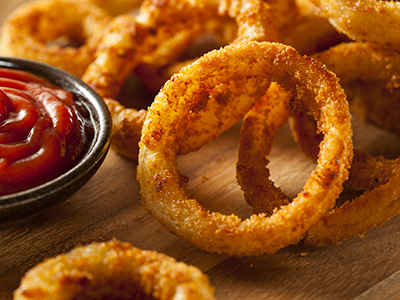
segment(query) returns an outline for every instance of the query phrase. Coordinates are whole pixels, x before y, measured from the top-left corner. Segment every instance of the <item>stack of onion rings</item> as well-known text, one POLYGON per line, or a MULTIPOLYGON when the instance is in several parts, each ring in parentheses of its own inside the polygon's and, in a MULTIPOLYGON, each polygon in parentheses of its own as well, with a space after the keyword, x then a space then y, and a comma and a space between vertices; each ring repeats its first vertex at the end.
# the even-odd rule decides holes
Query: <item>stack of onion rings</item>
MULTIPOLYGON (((356 150, 346 185, 356 189, 366 191, 363 195, 345 203, 340 207, 332 210, 308 231, 304 239, 306 243, 315 245, 338 244, 344 239, 363 234, 372 228, 381 225, 400 211, 400 200, 398 196, 399 176, 399 165, 400 159, 389 160, 382 157, 376 157, 356 150)), ((346 86, 352 83, 361 81, 366 83, 370 86, 384 86, 392 91, 398 88, 398 63, 399 53, 395 49, 376 44, 355 42, 341 44, 323 52, 315 54, 313 58, 321 62, 341 78, 341 83, 346 86), (353 63, 357 64, 358 68, 348 68, 353 63)), ((246 164, 257 164, 271 149, 256 142, 270 138, 269 134, 274 128, 265 128, 263 121, 263 111, 253 109, 255 114, 250 116, 253 122, 248 123, 245 118, 241 138, 249 143, 239 149, 239 164, 242 166, 246 164), (247 150, 255 147, 258 152, 252 151, 247 150), (240 160, 244 157, 245 164, 240 160), (265 134, 260 130, 266 130, 265 134)), ((323 136, 317 133, 315 121, 309 116, 302 112, 295 112, 291 118, 291 127, 296 140, 309 157, 316 159, 319 151, 318 146, 323 136)), ((268 180, 269 174, 268 169, 254 174, 257 180, 247 173, 247 183, 239 180, 244 190, 249 189, 254 193, 257 189, 253 184, 260 182, 266 182, 263 187, 272 192, 276 199, 285 199, 285 195, 268 180)), ((279 207, 280 203, 275 206, 273 200, 266 198, 261 200, 245 192, 245 198, 255 211, 270 213, 272 208, 279 207)), ((369 111, 371 106, 367 104, 372 100, 368 97, 358 99, 357 106, 365 111, 369 111)), ((381 116, 397 115, 397 112, 381 112, 381 116)), ((375 118, 378 124, 383 124, 384 119, 375 118)), ((238 177, 242 170, 238 167, 238 177)))
MULTIPOLYGON (((11 26, 19 21, 16 15, 29 17, 32 11, 43 10, 43 2, 32 2, 27 9, 19 8, 3 28, 4 55, 16 55, 32 58, 58 66, 78 76, 82 75, 82 79, 91 86, 103 97, 116 99, 126 79, 133 69, 138 68, 141 76, 150 72, 152 79, 147 79, 147 84, 157 91, 161 83, 170 77, 172 71, 168 71, 160 78, 154 81, 154 75, 167 65, 173 63, 173 67, 167 70, 176 70, 175 61, 196 38, 208 30, 219 39, 219 45, 240 42, 244 40, 277 41, 293 45, 301 51, 311 53, 326 44, 325 39, 333 39, 334 30, 323 18, 319 18, 307 12, 294 0, 278 1, 267 1, 255 0, 241 1, 237 0, 225 2, 215 1, 201 2, 168 0, 162 2, 150 0, 145 0, 141 5, 136 16, 128 15, 120 15, 111 21, 107 29, 103 32, 103 26, 97 30, 98 34, 104 36, 100 44, 87 41, 87 44, 95 45, 97 52, 93 55, 93 46, 88 51, 86 44, 77 49, 63 48, 56 46, 46 47, 40 43, 39 52, 21 52, 15 48, 7 36, 17 36, 28 35, 27 39, 20 39, 23 48, 32 48, 32 43, 23 42, 37 39, 30 30, 37 24, 20 27, 11 26), (87 56, 84 63, 76 59, 69 59, 60 52, 73 53, 74 57, 77 52, 87 56), (60 60, 69 62, 65 65, 60 60), (228 21, 233 18, 235 22, 228 21)), ((141 118, 136 119, 138 112, 134 108, 114 117, 114 121, 121 121, 114 126, 115 135, 121 137, 113 140, 113 148, 121 154, 132 159, 137 159, 137 147, 141 118), (127 144, 135 145, 126 149, 127 144), (128 117, 123 120, 122 115, 128 117)), ((73 5, 78 9, 79 2, 75 0, 48 0, 46 6, 57 8, 62 17, 57 16, 58 20, 70 19, 68 11, 64 6, 73 5), (75 1, 75 5, 68 3, 75 1)), ((40 19, 43 24, 52 19, 50 14, 41 14, 40 19)), ((84 24, 91 23, 83 16, 84 24)), ((91 2, 81 6, 92 7, 91 2)), ((102 3, 91 0, 93 2, 103 7, 102 3)), ((103 19, 104 23, 108 23, 109 17, 103 19)), ((120 10, 123 5, 114 4, 120 10)), ((70 31, 59 33, 70 35, 70 31)))

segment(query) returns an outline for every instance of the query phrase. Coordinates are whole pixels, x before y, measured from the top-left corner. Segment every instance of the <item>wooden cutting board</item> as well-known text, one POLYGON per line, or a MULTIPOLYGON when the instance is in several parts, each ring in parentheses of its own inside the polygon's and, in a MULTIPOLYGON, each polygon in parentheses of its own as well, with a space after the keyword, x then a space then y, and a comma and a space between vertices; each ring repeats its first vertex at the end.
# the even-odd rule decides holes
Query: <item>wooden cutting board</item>
MULTIPOLYGON (((277 299, 281 300, 310 299, 400 299, 400 218, 396 217, 381 227, 373 229, 362 238, 358 237, 348 240, 338 246, 316 247, 299 244, 282 249, 277 254, 254 257, 238 258, 206 253, 167 231, 144 210, 140 201, 139 186, 136 180, 136 163, 124 159, 111 150, 103 165, 91 181, 69 200, 36 218, 11 227, 0 228, 0 299, 12 299, 12 291, 18 287, 20 279, 27 270, 45 259, 67 251, 78 245, 83 245, 95 241, 106 241, 114 238, 129 242, 139 248, 159 251, 199 268, 209 276, 218 299, 277 299)), ((234 213, 245 219, 251 213, 236 182, 235 171, 240 122, 216 140, 199 151, 180 158, 179 165, 183 173, 190 176, 189 193, 207 208, 227 214, 234 213)), ((273 151, 270 157, 272 178, 288 195, 294 196, 299 192, 314 166, 305 158, 292 138, 289 128, 284 127, 275 140, 273 151)), ((400 139, 355 119, 355 147, 374 153, 395 157, 400 151, 400 139)), ((1 21, 24 0, 3 0, 0 6, 1 21)))

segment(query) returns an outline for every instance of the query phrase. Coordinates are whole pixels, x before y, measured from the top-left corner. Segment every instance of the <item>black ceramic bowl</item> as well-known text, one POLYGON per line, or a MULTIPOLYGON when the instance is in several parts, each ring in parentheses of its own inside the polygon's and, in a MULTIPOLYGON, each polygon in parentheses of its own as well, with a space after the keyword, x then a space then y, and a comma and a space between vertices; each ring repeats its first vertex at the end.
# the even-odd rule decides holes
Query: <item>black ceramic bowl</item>
POLYGON ((11 58, 4 58, 0 57, 0 67, 20 70, 30 72, 45 78, 51 81, 60 87, 74 93, 86 107, 90 115, 94 128, 94 138, 87 152, 75 166, 67 172, 53 180, 31 189, 8 195, 0 196, 0 226, 13 224, 18 221, 32 217, 64 201, 75 193, 89 181, 99 168, 105 158, 110 146, 112 127, 112 120, 107 108, 100 97, 89 87, 76 77, 57 68, 33 61, 11 58))

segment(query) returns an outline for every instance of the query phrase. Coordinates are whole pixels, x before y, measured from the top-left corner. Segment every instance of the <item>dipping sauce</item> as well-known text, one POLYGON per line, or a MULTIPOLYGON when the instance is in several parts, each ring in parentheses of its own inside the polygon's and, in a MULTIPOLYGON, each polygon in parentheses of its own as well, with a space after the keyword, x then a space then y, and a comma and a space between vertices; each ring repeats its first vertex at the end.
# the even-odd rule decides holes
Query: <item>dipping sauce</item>
POLYGON ((60 88, 45 79, 24 71, 4 68, 0 68, 0 196, 14 193, 34 187, 57 177, 64 173, 75 165, 85 153, 93 140, 93 128, 86 108, 76 95, 60 88))

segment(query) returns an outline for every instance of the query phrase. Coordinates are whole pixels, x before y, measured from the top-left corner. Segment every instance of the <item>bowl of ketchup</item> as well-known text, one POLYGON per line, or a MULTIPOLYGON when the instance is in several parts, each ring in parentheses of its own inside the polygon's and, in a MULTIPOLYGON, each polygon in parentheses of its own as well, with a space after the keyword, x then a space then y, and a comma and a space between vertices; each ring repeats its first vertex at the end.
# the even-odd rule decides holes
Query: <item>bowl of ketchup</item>
POLYGON ((88 86, 76 77, 57 68, 37 62, 21 59, 0 57, 0 225, 8 224, 34 216, 64 201, 74 194, 93 177, 105 159, 110 146, 112 127, 112 121, 107 108, 101 98, 88 86))

